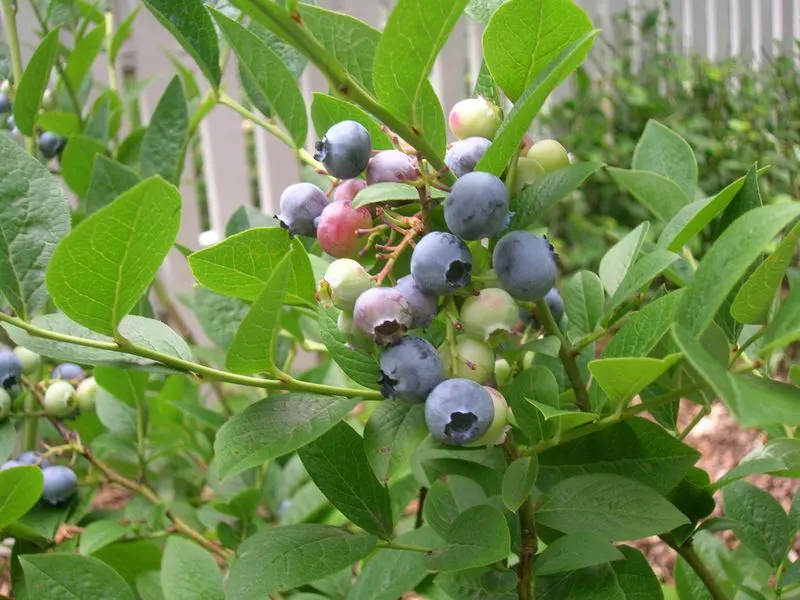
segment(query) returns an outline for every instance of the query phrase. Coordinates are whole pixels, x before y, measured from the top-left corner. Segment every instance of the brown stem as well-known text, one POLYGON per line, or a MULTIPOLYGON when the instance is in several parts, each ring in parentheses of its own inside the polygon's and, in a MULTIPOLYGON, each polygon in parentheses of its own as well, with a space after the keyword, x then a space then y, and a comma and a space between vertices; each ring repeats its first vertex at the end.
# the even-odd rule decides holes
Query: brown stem
POLYGON ((428 491, 426 487, 421 487, 419 491, 417 511, 415 521, 415 529, 419 529, 423 524, 423 512, 425 500, 427 496, 427 491, 428 491))
POLYGON ((412 245, 414 240, 421 232, 419 223, 406 231, 403 238, 396 246, 389 256, 386 263, 380 272, 375 277, 377 284, 381 285, 382 283, 390 273, 394 265, 407 246, 412 245))
MULTIPOLYGON (((534 596, 535 583, 532 572, 533 562, 538 549, 538 540, 535 525, 535 509, 529 494, 517 512, 520 525, 520 539, 519 562, 517 568, 518 579, 517 590, 519 600, 533 600, 534 596)), ((507 463, 510 464, 520 455, 512 439, 509 437, 503 447, 507 463)))

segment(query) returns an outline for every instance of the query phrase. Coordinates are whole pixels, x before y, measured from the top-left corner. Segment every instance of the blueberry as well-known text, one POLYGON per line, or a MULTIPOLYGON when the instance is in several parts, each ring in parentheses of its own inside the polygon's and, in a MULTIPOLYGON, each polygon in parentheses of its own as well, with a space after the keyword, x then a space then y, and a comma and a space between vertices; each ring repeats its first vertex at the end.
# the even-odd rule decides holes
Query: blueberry
POLYGON ((17 355, 12 350, 4 349, 0 351, 0 387, 8 391, 14 388, 20 383, 23 370, 23 364, 17 355))
POLYGON ((407 336, 399 344, 386 348, 381 354, 380 359, 382 395, 387 398, 397 399, 409 403, 423 403, 433 389, 443 381, 443 370, 439 355, 431 344, 422 338, 415 336, 407 336))
POLYGON ((393 288, 377 287, 366 291, 360 295, 356 302, 353 315, 355 326, 364 333, 380 344, 393 343, 398 343, 406 330, 410 327, 412 320, 411 308, 408 302, 399 291, 393 288))
POLYGON ((446 375, 451 378, 464 378, 483 384, 489 381, 493 372, 495 363, 495 354, 493 350, 488 344, 463 335, 456 336, 455 350, 447 342, 439 349, 446 375))
POLYGON ((480 291, 478 295, 468 297, 464 302, 460 312, 459 321, 463 328, 464 333, 478 340, 486 342, 503 332, 511 333, 519 321, 519 308, 512 296, 504 290, 497 288, 488 288, 480 291))
POLYGON ((79 365, 72 363, 62 363, 54 368, 51 375, 51 379, 57 379, 69 381, 78 380, 82 380, 86 375, 83 369, 79 365))
POLYGON ((19 130, 17 129, 13 115, 9 115, 6 119, 6 124, 8 128, 9 129, 14 133, 18 133, 19 130))
POLYGON ((372 217, 367 208, 363 207, 355 209, 348 203, 342 202, 333 202, 324 209, 317 223, 317 238, 323 251, 335 258, 355 258, 364 247, 368 239, 367 235, 359 235, 358 230, 372 228, 372 217))
POLYGON ((508 413, 508 405, 503 395, 495 389, 484 385, 484 389, 490 394, 494 407, 494 418, 487 432, 480 438, 468 445, 473 446, 481 446, 485 445, 489 446, 500 445, 505 442, 505 436, 508 413))
POLYGON ((20 465, 39 466, 42 468, 47 468, 51 466, 51 463, 46 459, 42 460, 41 453, 30 451, 19 455, 16 460, 20 465))
POLYGON ((546 173, 549 173, 568 166, 570 162, 569 156, 567 150, 558 141, 550 139, 543 139, 534 143, 529 150, 526 156, 528 159, 532 159, 539 163, 546 173))
POLYGON ((76 390, 71 384, 65 381, 55 381, 46 390, 43 400, 43 406, 46 413, 51 416, 57 418, 64 418, 73 414, 77 405, 76 390))
POLYGON ((17 346, 13 350, 22 363, 23 373, 27 375, 35 374, 39 369, 41 365, 41 357, 36 353, 22 346, 17 346))
POLYGON ((322 140, 317 142, 315 146, 316 151, 314 158, 318 161, 322 162, 329 174, 340 179, 348 179, 355 178, 366 169, 372 152, 371 140, 368 131, 360 124, 354 121, 346 120, 333 125, 326 133, 322 140))
POLYGON ((94 377, 89 377, 81 382, 76 389, 76 397, 78 406, 81 412, 89 412, 95 409, 96 398, 99 391, 99 387, 94 377))
POLYGON ((375 282, 366 270, 357 261, 347 258, 334 260, 326 271, 321 284, 321 295, 330 299, 335 306, 345 311, 352 312, 358 297, 365 291, 375 286, 375 282))
POLYGON ((441 295, 451 294, 470 283, 472 266, 472 256, 466 245, 457 237, 451 233, 441 232, 430 232, 419 241, 412 254, 411 261, 411 275, 419 288, 432 294, 441 295))
POLYGON ((42 499, 46 502, 52 505, 57 505, 62 504, 69 500, 77 491, 78 481, 76 474, 69 467, 58 465, 48 467, 43 470, 44 488, 42 494, 42 499))
POLYGON ((12 400, 10 395, 4 388, 0 387, 0 423, 6 419, 7 419, 11 411, 12 404, 12 400))
POLYGON ((12 110, 12 104, 9 98, 7 93, 0 93, 0 113, 10 113, 12 110))
POLYGON ((445 162, 452 173, 459 178, 466 174, 474 171, 476 165, 486 152, 491 144, 490 140, 480 137, 470 137, 456 142, 455 142, 446 153, 445 162))
POLYGON ((51 132, 44 132, 38 136, 39 150, 46 159, 51 159, 61 154, 66 144, 67 139, 51 132))
POLYGON ((506 235, 498 242, 493 254, 494 268, 503 288, 514 297, 521 300, 541 300, 554 285, 556 276, 556 267, 554 253, 547 239, 522 231, 515 231, 506 235))
POLYGON ((0 472, 10 469, 15 467, 24 466, 23 464, 16 460, 10 460, 0 465, 0 472))
POLYGON ((422 290, 416 283, 411 275, 407 275, 398 280, 395 287, 406 299, 411 307, 412 315, 412 328, 426 328, 437 314, 438 308, 438 304, 437 297, 422 290))
POLYGON ((282 193, 280 199, 280 214, 276 216, 282 227, 286 229, 293 235, 297 234, 312 237, 316 235, 316 227, 315 220, 319 218, 324 209, 328 204, 327 198, 321 189, 311 183, 298 183, 288 186, 282 193))
POLYGON ((504 385, 510 382, 512 374, 511 366, 507 360, 500 358, 495 361, 494 370, 494 375, 496 380, 499 385, 504 385))
POLYGON ((437 386, 428 396, 425 403, 425 418, 430 433, 437 441, 457 445, 467 445, 480 439, 486 434, 493 422, 495 410, 492 397, 484 387, 471 380, 461 378, 446 380, 437 386))
POLYGON ((367 168, 366 179, 368 185, 372 185, 378 183, 385 183, 411 181, 419 179, 420 175, 416 160, 407 154, 398 150, 385 150, 377 154, 371 159, 367 168))
POLYGON ((511 217, 508 193, 502 181, 494 175, 483 172, 472 172, 464 175, 457 180, 444 203, 444 216, 449 230, 459 237, 466 240, 477 240, 495 235, 507 228, 511 217))
POLYGON ((546 294, 544 299, 555 321, 558 323, 561 319, 564 313, 564 302, 559 292, 556 288, 553 288, 546 294))
POLYGON ((342 335, 346 343, 352 348, 366 352, 371 352, 374 346, 374 336, 368 335, 355 326, 352 314, 343 311, 339 313, 337 320, 337 328, 342 335))
POLYGON ((333 195, 333 201, 340 201, 348 203, 352 203, 355 198, 360 191, 368 185, 363 179, 349 179, 341 182, 335 189, 333 195))
POLYGON ((454 105, 448 116, 448 124, 453 134, 460 139, 465 139, 471 137, 481 137, 489 139, 493 139, 501 123, 501 113, 500 108, 490 101, 484 98, 470 98, 461 101, 454 105))

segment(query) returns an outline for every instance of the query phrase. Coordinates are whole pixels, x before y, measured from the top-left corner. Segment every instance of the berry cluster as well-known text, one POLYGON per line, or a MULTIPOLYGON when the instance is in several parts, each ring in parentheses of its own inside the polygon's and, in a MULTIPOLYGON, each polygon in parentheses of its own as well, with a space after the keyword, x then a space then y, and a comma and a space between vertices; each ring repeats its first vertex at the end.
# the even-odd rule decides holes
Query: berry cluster
MULTIPOLYGON (((38 137, 38 145, 40 153, 47 161, 60 156, 66 145, 68 139, 52 132, 42 131, 38 137)), ((11 87, 10 82, 4 81, 0 86, 0 114, 9 114, 6 118, 6 124, 9 130, 18 135, 18 130, 12 114, 13 104, 9 95, 11 87)), ((53 94, 51 90, 46 90, 42 102, 43 106, 47 107, 53 105, 53 94)))
MULTIPOLYGON (((281 196, 279 222, 292 234, 316 237, 323 251, 334 258, 320 283, 320 300, 339 308, 338 329, 350 347, 379 356, 381 393, 389 400, 425 404, 426 423, 433 438, 445 443, 471 446, 500 444, 505 436, 508 406, 496 388, 496 348, 534 325, 531 303, 544 299, 557 321, 563 316, 563 304, 556 288, 556 255, 547 239, 525 231, 507 231, 512 217, 508 186, 496 175, 475 170, 502 123, 499 109, 482 97, 460 101, 449 114, 449 126, 459 140, 450 146, 444 162, 457 179, 450 189, 438 183, 440 173, 432 172, 417 154, 404 152, 404 142, 395 138, 396 149, 373 153, 369 132, 356 121, 343 121, 330 128, 316 147, 316 158, 334 182, 328 195, 315 185, 301 182, 288 187, 281 196), (357 194, 367 186, 385 182, 406 183, 419 190, 421 210, 410 218, 401 201, 353 208, 357 194), (495 287, 483 287, 473 280, 473 254, 468 243, 490 249, 493 267, 481 281, 497 281, 495 287), (450 325, 447 339, 436 349, 426 332, 441 308, 443 319, 450 325), (376 237, 384 234, 389 238, 385 244, 375 244, 377 259, 387 261, 377 275, 370 275, 371 259, 366 256, 376 237), (404 249, 412 247, 408 274, 395 279, 394 270, 404 249), (432 205, 430 186, 448 191, 440 209, 432 205), (401 243, 392 243, 397 233, 403 236, 401 243), (437 223, 430 215, 441 210, 437 223)), ((571 163, 565 149, 555 140, 533 141, 527 136, 521 148, 516 181, 520 189, 538 177, 571 163)))
POLYGON ((6 462, 0 466, 0 471, 26 466, 38 466, 42 471, 44 486, 41 498, 46 503, 53 505, 62 505, 69 501, 76 492, 78 485, 78 479, 75 473, 71 468, 61 465, 54 465, 48 460, 44 458, 37 452, 25 452, 13 459, 6 462))

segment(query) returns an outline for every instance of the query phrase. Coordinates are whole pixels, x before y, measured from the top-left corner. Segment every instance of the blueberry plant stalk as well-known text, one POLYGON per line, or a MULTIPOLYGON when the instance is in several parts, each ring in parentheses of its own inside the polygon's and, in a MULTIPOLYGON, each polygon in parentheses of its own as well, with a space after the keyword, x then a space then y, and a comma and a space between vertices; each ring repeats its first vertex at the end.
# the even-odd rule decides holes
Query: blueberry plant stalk
MULTIPOLYGON (((17 90, 23 75, 23 67, 16 18, 16 8, 13 0, 2 0, 1 2, 3 19, 6 41, 11 59, 12 73, 14 77, 14 89, 17 90)), ((25 136, 25 146, 28 152, 32 154, 35 153, 35 140, 31 137, 25 136)))

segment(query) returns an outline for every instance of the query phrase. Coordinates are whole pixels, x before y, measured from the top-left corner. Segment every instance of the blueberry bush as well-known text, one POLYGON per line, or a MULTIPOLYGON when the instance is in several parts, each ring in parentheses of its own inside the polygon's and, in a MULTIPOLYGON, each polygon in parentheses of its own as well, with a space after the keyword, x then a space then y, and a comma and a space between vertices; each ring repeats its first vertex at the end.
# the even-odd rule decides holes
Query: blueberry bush
POLYGON ((638 141, 631 169, 571 155, 558 140, 534 140, 526 133, 551 92, 586 60, 598 31, 572 0, 398 0, 382 32, 344 14, 291 0, 144 0, 143 5, 177 38, 206 80, 199 82, 185 66, 166 88, 147 126, 130 128, 130 82, 116 82, 113 66, 138 13, 118 24, 100 3, 34 1, 42 42, 23 66, 13 1, 1 0, 9 56, 0 103, 8 118, 0 143, 0 318, 7 346, 0 355, 0 537, 12 540, 5 571, 17 600, 396 599, 411 592, 428 599, 771 599, 800 597, 800 566, 791 550, 800 525, 800 495, 788 511, 770 494, 744 480, 754 474, 796 477, 800 463, 800 373, 792 346, 800 337, 800 287, 790 268, 798 247, 800 202, 762 197, 758 178, 767 165, 754 164, 709 196, 699 192, 697 162, 690 144, 667 126, 651 120, 638 141), (285 143, 310 174, 284 191, 275 220, 245 205, 234 215, 221 242, 199 250, 175 243, 182 216, 178 182, 201 120, 212 110, 232 110, 285 143), (549 210, 569 210, 573 190, 604 172, 635 198, 649 217, 605 251, 597 271, 564 272, 558 265, 571 249, 547 239, 549 210), (462 12, 485 23, 483 66, 475 93, 445 113, 426 77, 462 12), (743 427, 762 430, 764 443, 715 482, 697 464, 701 455, 682 441, 719 400, 743 427), (198 344, 165 293, 158 269, 171 250, 182 252, 197 282, 189 304, 214 346, 198 344), (634 541, 656 535, 678 555, 673 584, 662 585, 634 541), (296 79, 309 62, 322 72, 331 86, 310 105, 311 124, 296 79), (247 98, 233 99, 219 82, 226 62, 235 61, 247 98), (111 83, 100 89, 88 73, 95 60, 108 61, 111 83), (681 399, 699 405, 698 417, 679 427, 681 399), (318 359, 310 371, 298 368, 301 351, 318 359), (320 139, 311 152, 303 146, 311 125, 320 139), (700 254, 691 247, 700 234, 711 240, 700 254), (447 148, 447 128, 461 140, 447 148), (68 204, 64 184, 79 201, 68 204))

